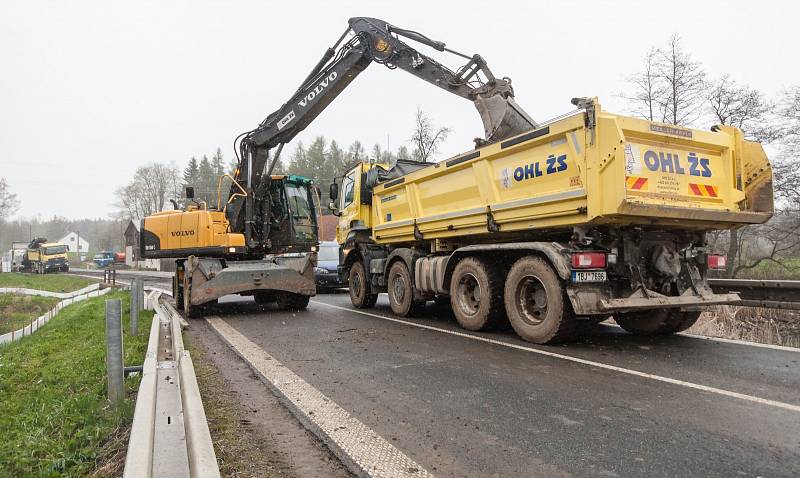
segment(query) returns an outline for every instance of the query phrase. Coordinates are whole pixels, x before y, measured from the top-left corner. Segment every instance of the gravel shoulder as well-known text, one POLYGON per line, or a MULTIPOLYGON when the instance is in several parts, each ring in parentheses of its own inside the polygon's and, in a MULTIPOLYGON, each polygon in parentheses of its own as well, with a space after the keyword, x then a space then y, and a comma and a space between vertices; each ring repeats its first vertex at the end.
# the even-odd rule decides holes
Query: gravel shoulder
POLYGON ((210 330, 204 321, 194 320, 184 334, 185 342, 192 356, 213 442, 222 475, 236 477, 348 477, 352 476, 331 452, 292 415, 239 357, 210 330))

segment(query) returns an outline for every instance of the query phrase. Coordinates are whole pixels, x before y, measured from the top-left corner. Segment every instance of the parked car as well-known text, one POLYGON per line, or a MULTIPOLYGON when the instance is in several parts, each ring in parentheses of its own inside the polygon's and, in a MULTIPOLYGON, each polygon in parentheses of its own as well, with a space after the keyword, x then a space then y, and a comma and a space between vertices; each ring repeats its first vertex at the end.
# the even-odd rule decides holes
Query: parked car
POLYGON ((318 264, 315 270, 316 285, 318 292, 325 292, 337 288, 346 287, 345 283, 340 282, 337 269, 339 262, 339 247, 338 243, 331 241, 322 241, 320 245, 318 256, 318 264))
POLYGON ((115 261, 115 256, 114 252, 108 251, 102 251, 94 256, 93 261, 95 265, 99 268, 105 268, 114 263, 115 261))

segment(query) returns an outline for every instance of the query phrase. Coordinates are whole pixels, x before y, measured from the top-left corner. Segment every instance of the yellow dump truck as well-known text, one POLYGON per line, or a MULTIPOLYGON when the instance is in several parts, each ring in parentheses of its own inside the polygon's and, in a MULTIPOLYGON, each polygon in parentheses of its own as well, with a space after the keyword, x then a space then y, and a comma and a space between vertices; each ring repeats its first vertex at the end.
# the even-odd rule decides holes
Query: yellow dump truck
POLYGON ((331 186, 332 207, 338 216, 337 240, 340 244, 340 275, 349 282, 351 302, 358 308, 374 306, 378 293, 387 292, 393 313, 402 316, 417 314, 429 300, 448 301, 460 325, 469 330, 489 329, 508 320, 521 338, 539 344, 576 337, 585 326, 612 317, 625 329, 636 334, 666 334, 685 330, 697 320, 701 306, 739 302, 737 294, 714 294, 707 284, 707 270, 725 268, 725 257, 711 253, 706 241, 706 232, 765 222, 773 213, 772 170, 761 145, 745 140, 740 130, 722 125, 707 132, 605 113, 596 99, 574 99, 577 110, 557 120, 539 125, 529 131, 434 164, 399 162, 393 165, 358 164, 331 186))
POLYGON ((43 274, 49 272, 67 272, 69 269, 69 263, 67 254, 68 250, 67 246, 63 244, 55 242, 48 242, 46 238, 34 238, 28 245, 22 260, 22 269, 36 273, 43 274))

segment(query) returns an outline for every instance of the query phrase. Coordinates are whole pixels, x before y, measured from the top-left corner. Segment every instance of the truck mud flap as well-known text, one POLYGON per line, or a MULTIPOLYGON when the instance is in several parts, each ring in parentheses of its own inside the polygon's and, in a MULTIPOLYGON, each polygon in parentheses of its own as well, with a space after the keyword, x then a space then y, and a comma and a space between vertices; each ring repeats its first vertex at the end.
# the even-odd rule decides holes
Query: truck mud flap
POLYGON ((191 299, 191 304, 196 305, 202 304, 226 295, 261 290, 269 290, 284 291, 313 297, 316 293, 314 270, 314 263, 310 256, 296 257, 274 256, 261 261, 251 261, 229 262, 226 268, 215 267, 213 262, 200 259, 193 273, 191 299))

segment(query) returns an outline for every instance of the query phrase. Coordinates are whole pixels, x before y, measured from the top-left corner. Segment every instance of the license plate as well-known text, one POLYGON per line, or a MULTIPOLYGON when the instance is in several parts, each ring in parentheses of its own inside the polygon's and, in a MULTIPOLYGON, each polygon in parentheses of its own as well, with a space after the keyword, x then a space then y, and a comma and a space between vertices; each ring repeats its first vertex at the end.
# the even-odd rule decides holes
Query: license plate
POLYGON ((572 271, 572 283, 583 282, 606 282, 606 271, 572 271))

